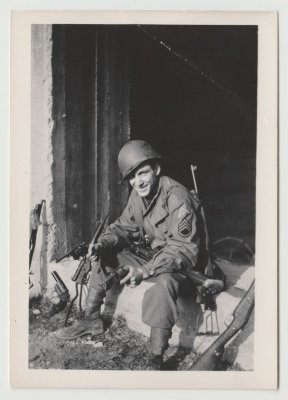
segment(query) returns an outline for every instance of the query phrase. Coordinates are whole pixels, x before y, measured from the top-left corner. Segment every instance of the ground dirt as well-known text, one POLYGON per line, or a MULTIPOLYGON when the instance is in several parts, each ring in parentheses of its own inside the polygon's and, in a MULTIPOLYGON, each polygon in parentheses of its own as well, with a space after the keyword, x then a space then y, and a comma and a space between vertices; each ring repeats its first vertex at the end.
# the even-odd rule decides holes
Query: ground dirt
MULTIPOLYGON (((29 368, 38 369, 117 370, 144 370, 149 351, 149 345, 147 337, 128 328, 124 318, 118 316, 111 321, 106 321, 106 329, 105 334, 94 337, 87 335, 76 340, 66 341, 60 339, 54 334, 58 329, 63 327, 67 308, 56 307, 49 299, 35 299, 30 303, 29 314, 29 368)), ((180 347, 169 347, 165 354, 163 370, 188 370, 199 356, 189 349, 180 347)), ((219 364, 218 370, 241 370, 238 365, 219 364)), ((80 318, 82 318, 76 308, 71 313, 70 323, 80 318)))

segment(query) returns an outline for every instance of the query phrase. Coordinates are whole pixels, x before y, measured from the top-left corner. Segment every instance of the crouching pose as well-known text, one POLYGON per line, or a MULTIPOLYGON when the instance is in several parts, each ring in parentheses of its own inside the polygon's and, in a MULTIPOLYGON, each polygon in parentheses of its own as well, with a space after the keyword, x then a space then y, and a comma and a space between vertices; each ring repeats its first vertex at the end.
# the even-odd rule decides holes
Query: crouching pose
POLYGON ((159 370, 163 361, 163 354, 168 345, 172 328, 178 318, 177 300, 181 287, 187 279, 183 272, 193 269, 203 272, 207 264, 208 254, 205 239, 205 230, 201 224, 199 213, 199 205, 192 194, 178 182, 166 176, 161 175, 160 157, 148 143, 138 140, 134 140, 125 144, 119 153, 118 162, 123 178, 128 180, 133 189, 130 196, 126 207, 119 219, 112 223, 101 236, 97 244, 90 246, 89 254, 99 257, 101 263, 93 263, 88 294, 86 300, 85 318, 62 331, 61 335, 62 339, 74 339, 88 333, 95 335, 103 332, 103 322, 100 315, 100 309, 106 293, 99 284, 107 278, 105 271, 120 265, 126 266, 128 273, 120 283, 125 283, 133 288, 140 284, 143 279, 153 278, 154 285, 144 294, 142 306, 142 321, 151 327, 150 346, 151 350, 146 369, 159 370), (153 259, 144 261, 129 249, 130 244, 135 242, 148 244, 154 252, 153 259))

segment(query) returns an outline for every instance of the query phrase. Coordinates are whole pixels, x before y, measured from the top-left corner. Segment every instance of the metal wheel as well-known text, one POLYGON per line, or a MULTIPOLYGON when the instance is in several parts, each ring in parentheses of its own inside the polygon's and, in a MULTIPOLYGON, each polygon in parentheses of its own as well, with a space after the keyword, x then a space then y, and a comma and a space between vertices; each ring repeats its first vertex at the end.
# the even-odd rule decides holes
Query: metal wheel
POLYGON ((250 246, 242 239, 235 237, 228 236, 219 239, 214 242, 212 246, 212 252, 215 257, 218 258, 227 260, 237 264, 248 265, 252 265, 254 262, 254 253, 250 246))

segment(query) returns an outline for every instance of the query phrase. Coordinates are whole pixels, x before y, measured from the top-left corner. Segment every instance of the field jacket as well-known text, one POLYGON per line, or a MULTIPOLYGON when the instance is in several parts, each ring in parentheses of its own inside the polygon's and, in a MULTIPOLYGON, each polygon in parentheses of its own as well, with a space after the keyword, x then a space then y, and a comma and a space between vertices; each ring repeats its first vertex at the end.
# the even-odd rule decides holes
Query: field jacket
POLYGON ((147 207, 145 205, 142 199, 133 188, 125 209, 120 217, 106 229, 99 240, 104 249, 116 248, 120 251, 132 242, 139 242, 143 233, 148 237, 152 249, 161 248, 159 252, 154 255, 153 259, 145 264, 143 268, 145 277, 156 275, 166 272, 177 272, 194 268, 203 271, 207 262, 206 231, 201 218, 200 205, 196 196, 179 183, 166 176, 161 176, 156 194, 147 207))

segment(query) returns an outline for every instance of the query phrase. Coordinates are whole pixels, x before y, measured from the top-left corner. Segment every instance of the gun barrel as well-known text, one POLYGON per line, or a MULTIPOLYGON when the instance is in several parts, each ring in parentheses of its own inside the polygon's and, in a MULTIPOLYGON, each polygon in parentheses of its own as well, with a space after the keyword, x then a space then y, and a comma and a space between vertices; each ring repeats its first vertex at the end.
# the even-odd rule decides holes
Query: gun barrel
POLYGON ((91 244, 94 244, 98 239, 104 227, 106 221, 108 217, 108 213, 107 213, 102 222, 96 229, 92 239, 91 244))
POLYGON ((54 272, 51 272, 51 274, 56 282, 61 284, 61 285, 65 286, 62 280, 59 275, 56 271, 52 271, 54 272))
POLYGON ((197 166, 191 165, 191 170, 193 181, 195 191, 198 195, 198 188, 195 175, 194 171, 197 170, 197 166))
POLYGON ((81 261, 78 266, 73 276, 72 277, 72 281, 76 282, 78 279, 82 269, 84 266, 84 260, 81 260, 81 261))
POLYGON ((56 282, 55 286, 55 290, 56 290, 59 296, 61 296, 61 294, 66 293, 64 292, 68 293, 68 290, 66 286, 62 280, 59 275, 56 271, 52 271, 51 274, 56 282))

